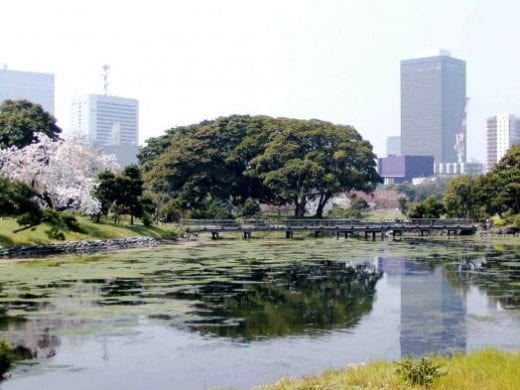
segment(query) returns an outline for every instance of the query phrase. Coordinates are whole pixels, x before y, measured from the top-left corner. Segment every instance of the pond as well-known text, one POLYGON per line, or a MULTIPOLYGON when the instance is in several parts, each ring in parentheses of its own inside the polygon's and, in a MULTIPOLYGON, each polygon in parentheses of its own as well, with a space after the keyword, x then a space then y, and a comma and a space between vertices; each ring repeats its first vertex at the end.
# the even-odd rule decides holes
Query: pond
POLYGON ((473 238, 406 239, 402 241, 372 241, 330 238, 285 240, 272 235, 262 239, 207 241, 157 248, 107 254, 60 257, 45 260, 0 263, 0 336, 32 350, 36 358, 18 365, 11 377, 0 385, 1 389, 47 388, 54 389, 95 389, 114 388, 137 389, 173 389, 248 388, 286 376, 298 376, 352 363, 377 359, 397 359, 402 356, 465 351, 490 346, 508 349, 520 349, 520 256, 516 252, 520 247, 485 244, 473 238))

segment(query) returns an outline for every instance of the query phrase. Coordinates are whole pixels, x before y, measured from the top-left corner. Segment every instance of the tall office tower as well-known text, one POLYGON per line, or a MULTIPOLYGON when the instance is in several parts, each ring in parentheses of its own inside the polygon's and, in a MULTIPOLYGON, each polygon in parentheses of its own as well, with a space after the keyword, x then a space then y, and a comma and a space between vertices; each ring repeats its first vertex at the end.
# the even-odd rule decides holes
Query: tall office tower
POLYGON ((506 153, 509 148, 516 144, 520 144, 520 117, 512 114, 504 113, 488 118, 487 122, 486 145, 486 172, 492 170, 494 166, 506 153))
POLYGON ((392 136, 387 138, 386 145, 387 157, 394 156, 400 156, 401 154, 401 137, 397 136, 392 136))
POLYGON ((403 155, 432 155, 436 164, 441 163, 457 162, 462 163, 466 161, 466 123, 465 119, 466 97, 466 65, 464 61, 452 57, 448 51, 442 50, 435 50, 424 53, 418 58, 401 61, 401 151, 403 155))
POLYGON ((54 74, 8 70, 6 64, 0 70, 0 103, 6 100, 20 100, 24 99, 41 105, 44 110, 54 115, 54 74))
POLYGON ((133 163, 137 162, 136 156, 138 149, 138 101, 134 99, 103 95, 79 95, 73 99, 71 113, 71 131, 87 136, 92 145, 100 147, 107 153, 116 155, 120 164, 124 166, 133 163))

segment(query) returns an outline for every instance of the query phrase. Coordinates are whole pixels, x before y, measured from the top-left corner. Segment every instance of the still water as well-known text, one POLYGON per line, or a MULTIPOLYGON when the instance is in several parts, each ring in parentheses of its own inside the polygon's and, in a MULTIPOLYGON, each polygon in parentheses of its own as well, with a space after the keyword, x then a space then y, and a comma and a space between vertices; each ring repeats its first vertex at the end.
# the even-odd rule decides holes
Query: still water
POLYGON ((520 248, 480 243, 475 239, 405 240, 401 242, 323 239, 283 240, 274 236, 259 240, 223 240, 109 254, 57 258, 38 261, 0 263, 0 336, 30 349, 37 358, 17 366, 11 378, 1 384, 0 389, 50 388, 55 389, 205 389, 219 387, 248 388, 286 376, 297 376, 357 362, 378 359, 397 359, 402 356, 466 351, 487 346, 520 350, 520 257, 517 252, 520 248))

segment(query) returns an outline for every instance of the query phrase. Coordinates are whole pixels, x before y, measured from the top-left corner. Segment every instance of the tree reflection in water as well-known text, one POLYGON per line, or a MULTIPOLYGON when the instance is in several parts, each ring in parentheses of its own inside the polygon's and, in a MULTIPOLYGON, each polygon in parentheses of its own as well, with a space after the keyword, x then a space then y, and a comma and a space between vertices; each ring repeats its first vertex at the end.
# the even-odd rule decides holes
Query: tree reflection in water
POLYGON ((177 293, 176 298, 195 300, 199 301, 194 311, 199 319, 187 323, 189 327, 202 333, 246 340, 309 333, 338 328, 349 328, 355 326, 363 316, 371 311, 375 294, 375 287, 382 274, 376 271, 374 266, 369 264, 359 264, 353 265, 336 262, 323 261, 312 264, 293 264, 283 269, 256 269, 250 278, 228 282, 211 282, 194 291, 177 293))

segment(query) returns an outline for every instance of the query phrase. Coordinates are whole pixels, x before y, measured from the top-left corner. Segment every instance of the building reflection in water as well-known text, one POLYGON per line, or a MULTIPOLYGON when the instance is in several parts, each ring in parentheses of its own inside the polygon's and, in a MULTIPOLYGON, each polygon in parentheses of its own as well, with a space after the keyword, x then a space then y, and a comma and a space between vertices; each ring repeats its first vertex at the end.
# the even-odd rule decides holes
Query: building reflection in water
POLYGON ((465 351, 467 341, 466 318, 466 305, 464 292, 458 290, 451 285, 442 266, 438 265, 432 266, 401 257, 394 258, 378 258, 378 270, 385 272, 389 283, 394 284, 400 283, 401 297, 401 327, 400 336, 401 356, 413 355, 422 356, 434 353, 449 354, 455 351, 465 351))

